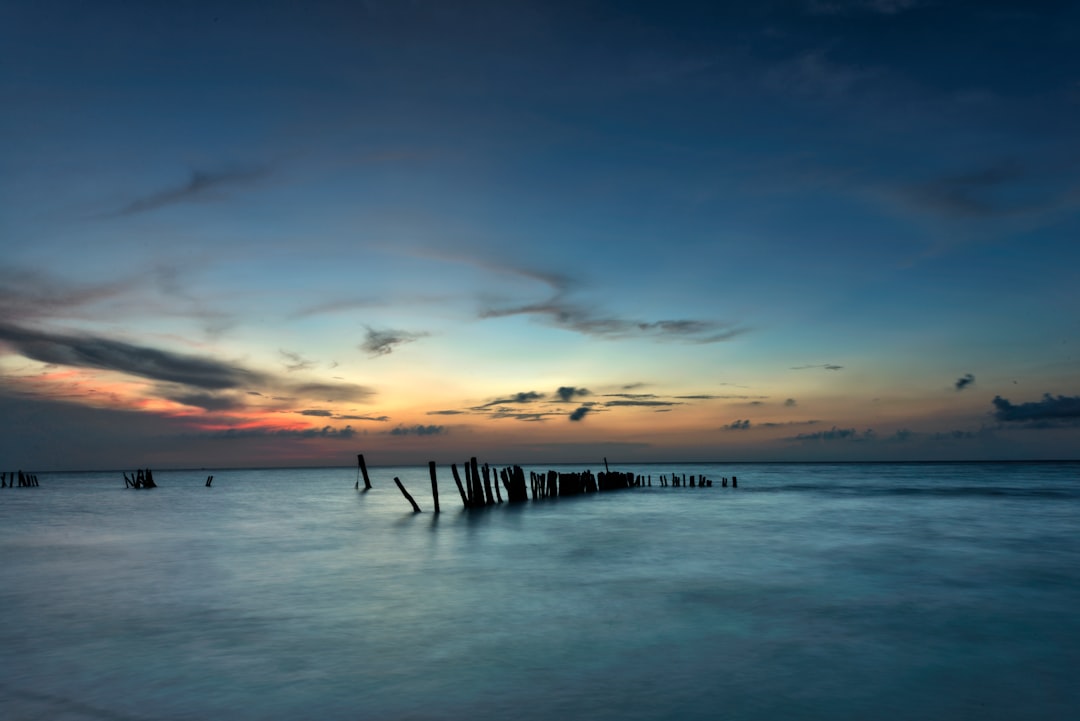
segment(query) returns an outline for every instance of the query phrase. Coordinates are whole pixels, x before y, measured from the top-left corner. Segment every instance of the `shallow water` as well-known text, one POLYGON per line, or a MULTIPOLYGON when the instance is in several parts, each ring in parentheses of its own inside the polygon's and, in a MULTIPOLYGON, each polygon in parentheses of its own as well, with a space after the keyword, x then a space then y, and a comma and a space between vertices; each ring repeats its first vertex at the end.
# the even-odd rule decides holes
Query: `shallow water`
POLYGON ((40 488, 0 490, 0 717, 6 719, 655 719, 1076 719, 1080 711, 1080 464, 814 464, 680 465, 621 467, 653 476, 651 487, 463 512, 448 470, 440 467, 443 514, 432 514, 426 467, 372 469, 373 491, 354 491, 355 469, 217 471, 212 489, 202 487, 207 472, 156 472, 158 490, 125 491, 120 474, 40 474, 40 488), (738 477, 740 488, 659 488, 660 473, 738 477), (399 475, 426 512, 414 515, 391 480, 399 475))

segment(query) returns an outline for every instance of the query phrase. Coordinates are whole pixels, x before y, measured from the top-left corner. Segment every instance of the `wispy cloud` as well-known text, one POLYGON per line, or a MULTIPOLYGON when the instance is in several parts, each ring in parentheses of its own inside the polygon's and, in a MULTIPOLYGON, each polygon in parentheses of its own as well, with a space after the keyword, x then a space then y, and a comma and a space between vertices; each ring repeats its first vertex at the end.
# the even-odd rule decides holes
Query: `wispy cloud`
POLYGON ((220 191, 250 185, 264 178, 270 174, 269 168, 264 166, 249 166, 213 171, 193 169, 186 183, 137 198, 114 212, 107 214, 107 217, 127 216, 156 210, 167 206, 215 196, 220 191))
POLYGON ((283 359, 283 365, 288 372, 303 371, 314 367, 315 362, 304 358, 298 353, 281 349, 280 348, 279 353, 283 359))
POLYGON ((784 402, 784 407, 796 407, 797 403, 796 399, 792 398, 787 398, 784 402))
POLYGON ((378 356, 387 355, 394 351, 398 346, 415 341, 428 335, 424 332, 415 333, 402 330, 378 330, 368 327, 366 331, 366 339, 359 347, 372 356, 378 356))
POLYGON ((546 398, 543 394, 533 391, 519 392, 511 396, 496 399, 472 408, 471 410, 482 410, 498 406, 507 405, 527 404, 546 398))
POLYGON ((1060 198, 1047 196, 1044 192, 1033 192, 1031 171, 1013 161, 1003 161, 995 164, 961 173, 946 175, 903 188, 899 192, 901 198, 915 208, 940 217, 962 220, 1003 217, 1047 210, 1060 203, 1060 198))
POLYGON ((748 430, 751 426, 751 422, 748 418, 743 420, 736 420, 726 425, 722 426, 722 430, 748 430))
POLYGON ((682 402, 663 400, 656 400, 640 399, 636 400, 628 399, 608 401, 604 403, 604 407, 626 407, 641 406, 645 407, 670 406, 682 405, 682 402))
POLYGON ((827 363, 826 364, 804 365, 789 368, 792 370, 819 369, 817 368, 833 371, 843 370, 844 366, 827 363))

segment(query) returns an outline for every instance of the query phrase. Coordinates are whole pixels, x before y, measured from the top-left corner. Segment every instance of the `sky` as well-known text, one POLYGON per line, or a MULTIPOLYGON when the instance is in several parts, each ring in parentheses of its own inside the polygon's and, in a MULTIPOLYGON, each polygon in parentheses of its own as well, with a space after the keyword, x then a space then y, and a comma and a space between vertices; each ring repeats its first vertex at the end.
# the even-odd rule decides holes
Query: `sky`
POLYGON ((0 3, 0 466, 39 470, 350 465, 360 452, 370 465, 459 462, 474 455, 492 463, 1080 459, 1080 8, 1076 3, 919 0, 798 0, 752 3, 439 1, 118 3, 45 1, 0 3))

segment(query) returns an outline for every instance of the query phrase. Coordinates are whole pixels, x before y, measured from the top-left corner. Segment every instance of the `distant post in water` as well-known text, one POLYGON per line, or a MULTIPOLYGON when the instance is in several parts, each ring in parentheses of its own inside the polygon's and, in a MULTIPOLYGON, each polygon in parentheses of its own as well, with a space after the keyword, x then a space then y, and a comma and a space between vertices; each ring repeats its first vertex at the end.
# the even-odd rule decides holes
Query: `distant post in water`
POLYGON ((439 513, 440 511, 439 499, 437 482, 436 465, 434 461, 429 461, 429 469, 435 513, 439 513))
POLYGON ((422 511, 411 495, 407 491, 398 477, 394 478, 395 483, 404 496, 412 506, 415 513, 419 513, 422 511))
MULTIPOLYGON (((365 490, 370 490, 372 487, 369 478, 363 454, 358 454, 358 464, 359 470, 362 474, 365 485, 365 490)), ((358 481, 357 482, 357 489, 358 487, 358 481)))

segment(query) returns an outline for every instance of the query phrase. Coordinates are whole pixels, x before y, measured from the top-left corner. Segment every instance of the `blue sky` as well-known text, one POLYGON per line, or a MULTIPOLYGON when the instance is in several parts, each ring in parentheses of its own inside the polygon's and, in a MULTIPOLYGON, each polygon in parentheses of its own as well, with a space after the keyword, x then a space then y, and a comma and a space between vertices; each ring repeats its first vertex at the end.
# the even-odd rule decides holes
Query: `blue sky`
POLYGON ((1076 458, 1080 447, 1080 242, 1080 54, 1080 12, 1074 4, 892 0, 795 0, 752 4, 452 2, 282 3, 13 3, 0 8, 0 276, 0 459, 38 469, 348 463, 360 451, 374 463, 448 462, 476 454, 499 462, 745 460, 1076 458))

